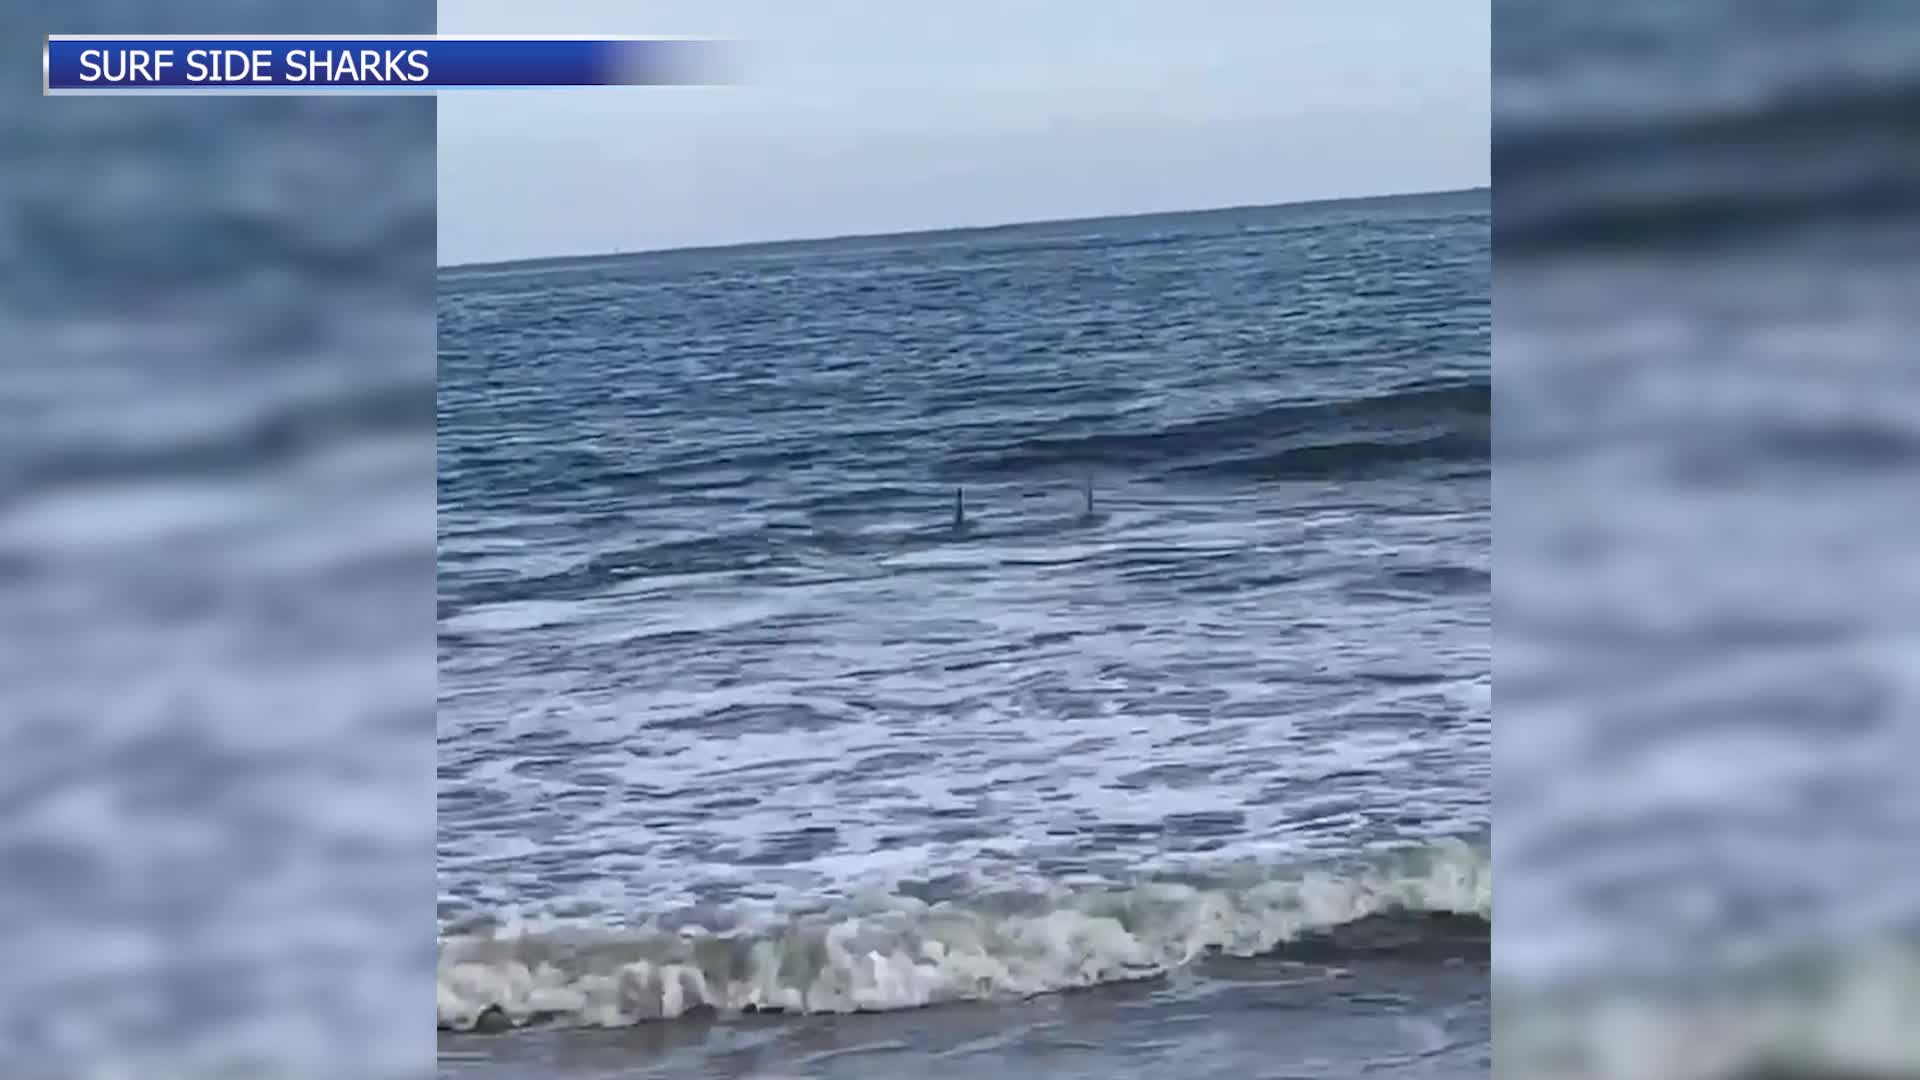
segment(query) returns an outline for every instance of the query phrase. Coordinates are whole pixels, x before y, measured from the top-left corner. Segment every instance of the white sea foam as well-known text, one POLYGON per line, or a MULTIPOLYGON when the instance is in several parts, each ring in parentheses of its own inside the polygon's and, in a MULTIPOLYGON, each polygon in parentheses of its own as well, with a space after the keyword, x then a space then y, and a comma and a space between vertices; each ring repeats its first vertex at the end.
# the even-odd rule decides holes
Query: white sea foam
POLYGON ((1485 849, 1449 840, 1349 873, 1312 869, 1243 873, 1213 885, 1163 882, 929 903, 897 894, 862 906, 796 915, 729 933, 648 926, 621 930, 575 922, 512 924, 442 939, 438 974, 438 1020, 448 1030, 537 1022, 610 1027, 677 1017, 695 1010, 837 1013, 911 1008, 947 1002, 1024 996, 1158 976, 1210 952, 1253 957, 1291 941, 1377 915, 1400 913, 1491 917, 1491 871, 1485 849))

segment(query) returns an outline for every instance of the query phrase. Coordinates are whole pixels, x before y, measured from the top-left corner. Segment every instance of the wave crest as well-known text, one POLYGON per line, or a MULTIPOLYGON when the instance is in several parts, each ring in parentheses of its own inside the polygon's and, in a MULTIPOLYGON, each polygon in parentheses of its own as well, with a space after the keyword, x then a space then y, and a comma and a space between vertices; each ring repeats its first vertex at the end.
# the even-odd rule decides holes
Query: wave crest
POLYGON ((758 928, 722 933, 700 929, 666 930, 656 923, 629 929, 577 924, 509 926, 442 939, 438 971, 438 1022, 441 1029, 471 1031, 539 1023, 609 1027, 672 1019, 694 1011, 824 1013, 897 1010, 949 1002, 1016 997, 1157 977, 1210 953, 1253 957, 1375 917, 1405 914, 1491 918, 1491 872, 1485 849, 1452 840, 1390 857, 1357 872, 1289 868, 1208 884, 1165 882, 931 903, 893 894, 859 906, 796 915, 758 928))
POLYGON ((1037 437, 953 462, 964 471, 989 475, 1017 475, 1091 466, 1165 467, 1171 471, 1336 476, 1381 466, 1436 460, 1485 460, 1489 450, 1490 380, 1478 378, 1413 383, 1357 398, 1264 405, 1215 416, 1175 422, 1155 429, 1083 435, 1037 437))

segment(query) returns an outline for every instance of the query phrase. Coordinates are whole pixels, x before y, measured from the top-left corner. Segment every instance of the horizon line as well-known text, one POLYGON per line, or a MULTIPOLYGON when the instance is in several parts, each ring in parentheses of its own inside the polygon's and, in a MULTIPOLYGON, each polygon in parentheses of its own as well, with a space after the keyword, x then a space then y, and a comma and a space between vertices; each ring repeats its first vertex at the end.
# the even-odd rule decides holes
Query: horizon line
POLYGON ((1006 221, 973 225, 953 225, 880 232, 861 232, 659 247, 646 247, 599 252, 525 256, 443 264, 436 264, 436 272, 498 269, 637 256, 654 256, 924 236, 952 233, 981 232, 1037 226, 1186 214, 1224 213, 1233 211, 1309 206, 1492 192, 1491 183, 1466 187, 1327 197, 1272 203, 1248 203, 1177 209, 1167 209, 1057 218, 1006 221))

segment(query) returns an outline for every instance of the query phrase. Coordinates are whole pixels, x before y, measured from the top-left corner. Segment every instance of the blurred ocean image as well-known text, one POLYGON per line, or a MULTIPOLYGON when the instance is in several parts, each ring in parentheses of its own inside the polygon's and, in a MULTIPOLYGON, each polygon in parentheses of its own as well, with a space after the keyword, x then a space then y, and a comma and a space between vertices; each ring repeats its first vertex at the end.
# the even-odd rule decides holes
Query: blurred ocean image
POLYGON ((433 669, 435 108, 427 101, 40 97, 37 51, 45 33, 431 33, 432 5, 349 0, 324 12, 255 0, 77 3, 0 8, 0 31, 18 57, 0 97, 0 655, 0 1076, 11 1078, 418 1077, 431 1052, 433 669))
POLYGON ((1497 865, 1503 902, 1497 952, 1498 1071, 1516 1078, 1697 1078, 1772 1075, 1913 1076, 1920 1064, 1920 878, 1911 855, 1920 822, 1911 764, 1920 758, 1914 647, 1920 588, 1915 503, 1920 391, 1913 362, 1920 277, 1920 173, 1911 135, 1920 107, 1920 7, 1882 0, 1835 3, 1496 3, 1495 15, 1496 340, 1499 712, 1497 865))

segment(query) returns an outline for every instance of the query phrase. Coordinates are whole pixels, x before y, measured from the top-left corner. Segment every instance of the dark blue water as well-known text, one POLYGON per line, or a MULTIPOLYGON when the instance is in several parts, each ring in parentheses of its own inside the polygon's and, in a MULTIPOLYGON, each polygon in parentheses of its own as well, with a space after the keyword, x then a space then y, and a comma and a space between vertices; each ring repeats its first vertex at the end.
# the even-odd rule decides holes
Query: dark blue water
POLYGON ((448 1036, 449 1054, 655 1075, 895 1075, 907 1068, 1020 1075, 1152 1076, 1204 1049, 1217 1076, 1285 1063, 1317 1075, 1460 1075, 1485 1070, 1490 742, 1489 198, 1479 192, 442 271, 440 339, 440 1023, 450 1029, 528 1028, 508 1037, 448 1036))

